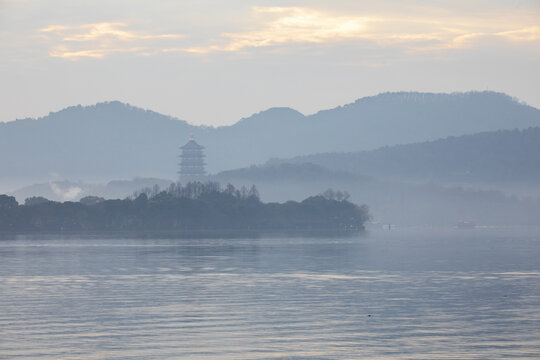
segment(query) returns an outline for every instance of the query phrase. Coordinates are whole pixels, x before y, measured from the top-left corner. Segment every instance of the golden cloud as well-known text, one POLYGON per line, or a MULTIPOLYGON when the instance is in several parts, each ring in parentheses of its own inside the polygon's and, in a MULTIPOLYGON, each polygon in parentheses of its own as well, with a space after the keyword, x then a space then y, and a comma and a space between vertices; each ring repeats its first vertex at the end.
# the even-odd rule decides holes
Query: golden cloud
POLYGON ((75 26, 54 25, 46 28, 40 29, 40 33, 44 35, 46 40, 58 44, 53 46, 49 52, 49 56, 64 58, 73 60, 85 57, 96 58, 102 58, 111 53, 129 52, 133 53, 142 52, 148 53, 149 50, 155 48, 156 44, 148 41, 158 39, 177 39, 185 36, 181 34, 145 34, 133 31, 125 30, 126 24, 119 22, 103 22, 105 23, 86 24, 75 26))
POLYGON ((355 40, 364 40, 381 47, 391 47, 403 49, 407 51, 440 51, 473 47, 488 37, 516 43, 540 41, 540 29, 533 16, 496 16, 497 21, 493 20, 494 15, 479 17, 459 17, 438 13, 433 14, 428 11, 413 11, 392 16, 387 13, 346 14, 325 11, 302 7, 254 7, 250 18, 245 20, 252 29, 218 34, 211 40, 188 45, 178 44, 178 39, 185 37, 181 34, 152 34, 129 30, 126 23, 118 22, 106 22, 76 26, 54 25, 41 29, 40 34, 52 44, 49 56, 71 59, 89 58, 101 58, 113 53, 132 53, 142 56, 149 56, 161 53, 179 52, 199 54, 207 54, 217 52, 240 52, 256 48, 287 46, 298 44, 327 44, 355 40))
POLYGON ((276 46, 303 43, 333 43, 353 39, 370 41, 384 47, 396 46, 411 50, 436 50, 468 47, 472 40, 487 36, 497 37, 510 41, 536 41, 540 39, 540 28, 536 26, 528 26, 520 19, 509 20, 502 24, 495 23, 489 18, 450 18, 431 16, 417 17, 404 14, 398 18, 379 14, 351 15, 336 14, 307 8, 295 7, 255 7, 253 11, 254 16, 259 19, 260 28, 256 30, 221 34, 222 44, 171 49, 168 51, 182 51, 203 54, 219 51, 240 51, 252 48, 276 46))
POLYGON ((514 41, 533 41, 540 40, 540 26, 531 26, 533 27, 528 27, 515 30, 507 31, 499 33, 497 35, 506 37, 514 41))
POLYGON ((379 21, 375 18, 343 16, 333 16, 322 12, 304 8, 294 7, 255 7, 254 12, 255 16, 262 18, 262 29, 253 31, 220 34, 222 37, 229 40, 226 44, 201 47, 193 47, 181 50, 196 53, 205 53, 217 51, 237 51, 247 48, 264 47, 295 43, 321 43, 344 39, 356 38, 361 36, 366 30, 369 22, 379 21))

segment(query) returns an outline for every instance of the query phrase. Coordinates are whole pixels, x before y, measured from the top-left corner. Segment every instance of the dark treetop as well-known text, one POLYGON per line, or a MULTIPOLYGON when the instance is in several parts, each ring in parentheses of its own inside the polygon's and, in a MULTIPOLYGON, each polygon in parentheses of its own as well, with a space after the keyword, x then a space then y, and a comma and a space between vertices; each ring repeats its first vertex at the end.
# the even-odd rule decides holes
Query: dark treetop
POLYGON ((355 231, 364 229, 364 224, 370 217, 366 206, 359 206, 347 201, 342 192, 328 191, 324 194, 310 197, 301 202, 290 201, 283 203, 261 203, 256 187, 236 189, 232 184, 222 189, 218 183, 191 182, 183 186, 179 184, 172 184, 167 190, 161 191, 157 187, 136 192, 132 197, 121 200, 106 200, 95 197, 82 198, 80 202, 55 202, 40 198, 27 199, 24 205, 19 205, 13 196, 0 195, 0 232, 49 232, 122 231, 224 231, 308 231, 355 231))

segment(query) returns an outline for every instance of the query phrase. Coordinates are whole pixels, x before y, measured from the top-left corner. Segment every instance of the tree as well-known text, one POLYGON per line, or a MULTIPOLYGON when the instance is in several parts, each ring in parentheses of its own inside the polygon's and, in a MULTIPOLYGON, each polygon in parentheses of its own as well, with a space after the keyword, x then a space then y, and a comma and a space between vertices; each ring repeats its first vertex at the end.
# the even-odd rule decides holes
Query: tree
POLYGON ((259 192, 255 185, 254 186, 253 184, 248 193, 248 198, 254 199, 258 201, 260 200, 260 197, 259 192))
POLYGON ((40 196, 36 196, 38 197, 30 197, 25 199, 24 205, 27 206, 33 206, 45 203, 48 203, 50 200, 40 196))
POLYGON ((322 195, 323 197, 328 200, 335 200, 336 196, 336 192, 332 189, 330 188, 323 192, 322 195))
POLYGON ((15 198, 11 196, 4 195, 0 195, 0 230, 9 230, 13 229, 17 221, 17 218, 19 214, 19 206, 15 198))
POLYGON ((0 195, 0 210, 3 210, 8 211, 18 207, 18 203, 15 198, 15 197, 4 195, 0 195))
POLYGON ((231 184, 230 183, 228 184, 227 185, 224 191, 224 192, 229 195, 233 195, 233 197, 236 191, 236 188, 231 184))
POLYGON ((325 199, 329 200, 346 201, 350 198, 350 194, 348 192, 344 191, 336 191, 330 188, 321 194, 325 199))

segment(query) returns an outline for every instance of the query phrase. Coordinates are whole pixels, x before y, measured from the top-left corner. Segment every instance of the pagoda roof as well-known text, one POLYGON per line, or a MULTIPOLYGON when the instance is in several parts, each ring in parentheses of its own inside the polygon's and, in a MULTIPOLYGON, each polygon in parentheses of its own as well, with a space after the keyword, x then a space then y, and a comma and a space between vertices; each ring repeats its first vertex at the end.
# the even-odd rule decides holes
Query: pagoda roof
POLYGON ((199 150, 204 149, 204 147, 196 142, 195 140, 191 139, 183 146, 179 148, 181 149, 190 150, 199 150))

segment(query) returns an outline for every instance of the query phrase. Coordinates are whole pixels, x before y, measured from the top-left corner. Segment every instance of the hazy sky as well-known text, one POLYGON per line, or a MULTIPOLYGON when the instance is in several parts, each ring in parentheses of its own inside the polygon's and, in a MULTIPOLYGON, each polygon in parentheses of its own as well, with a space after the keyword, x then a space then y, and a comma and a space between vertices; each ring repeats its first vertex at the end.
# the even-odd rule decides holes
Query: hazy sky
POLYGON ((206 0, 189 1, 95 0, 0 0, 0 95, 2 99, 0 122, 19 118, 41 116, 71 105, 117 100, 178 117, 195 124, 219 125, 232 123, 253 113, 275 106, 289 106, 307 114, 353 101, 358 98, 387 91, 421 91, 444 92, 476 90, 492 90, 505 92, 536 107, 540 107, 540 0, 381 0, 375 1, 349 0, 274 1, 206 0))

